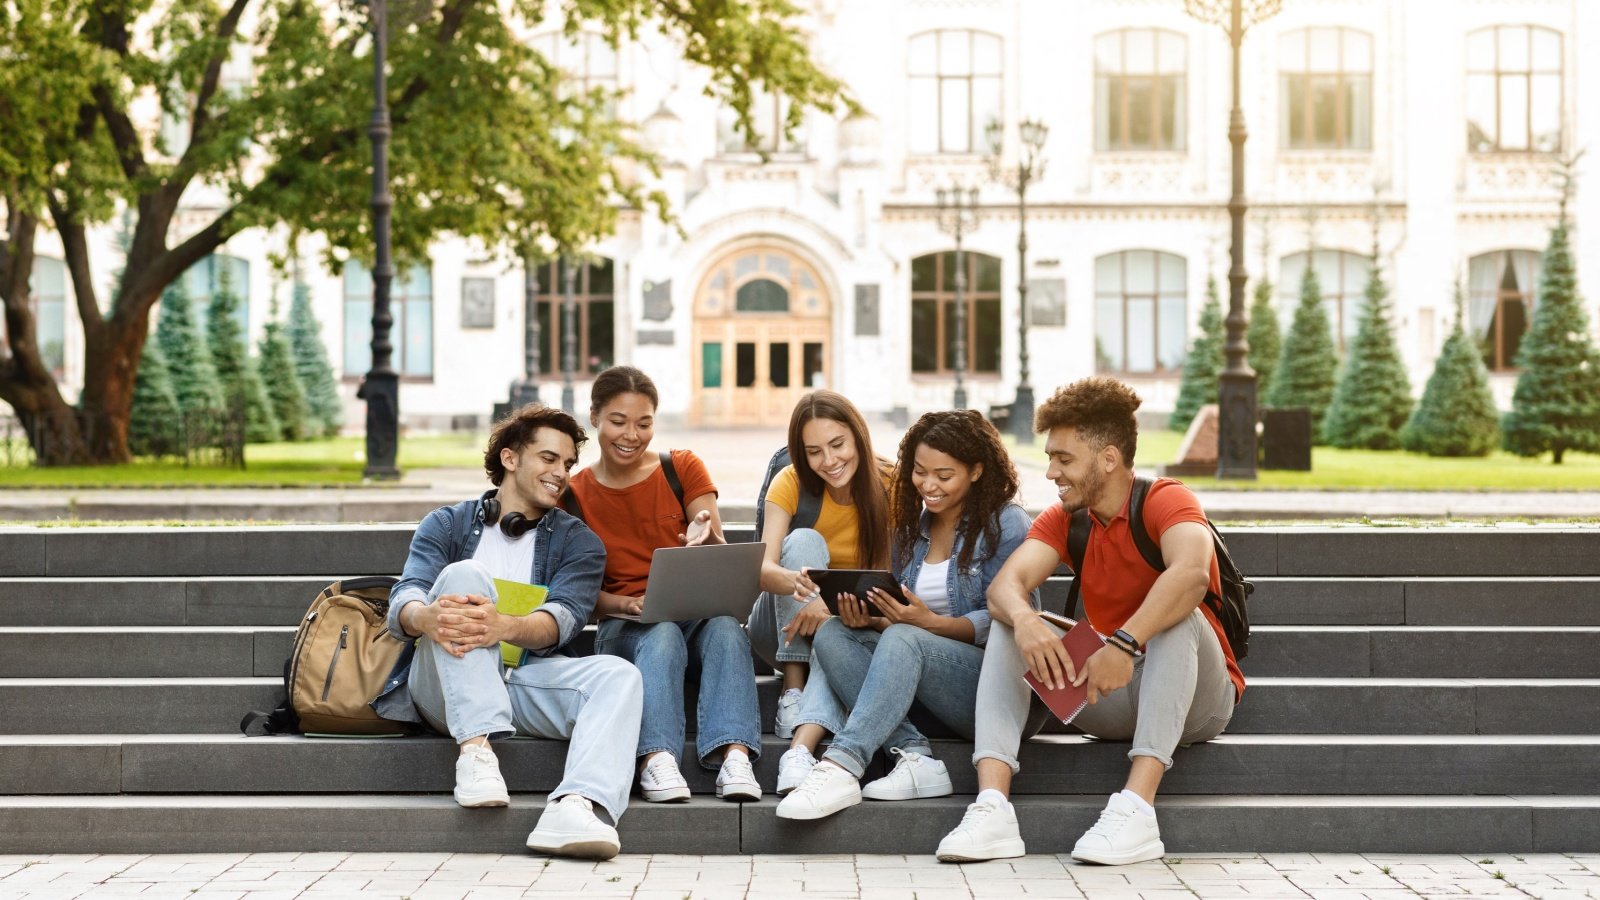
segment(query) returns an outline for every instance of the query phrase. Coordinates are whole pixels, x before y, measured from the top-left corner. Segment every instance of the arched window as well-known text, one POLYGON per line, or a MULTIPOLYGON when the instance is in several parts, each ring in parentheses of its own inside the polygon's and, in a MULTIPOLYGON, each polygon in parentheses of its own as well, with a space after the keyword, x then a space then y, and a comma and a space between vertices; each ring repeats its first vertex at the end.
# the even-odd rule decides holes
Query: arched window
POLYGON ((1467 38, 1467 107, 1468 149, 1474 153, 1511 152, 1555 153, 1562 149, 1563 65, 1562 33, 1548 28, 1523 25, 1500 25, 1472 31, 1467 38))
POLYGON ((1493 370, 1504 371, 1513 369, 1521 339, 1527 330, 1538 302, 1538 289, 1541 273, 1541 255, 1532 250, 1497 250, 1474 257, 1469 261, 1467 323, 1482 348, 1486 365, 1493 370))
MULTIPOLYGON (((425 263, 396 274, 391 282, 390 299, 393 322, 390 335, 393 348, 393 367, 404 377, 430 380, 433 375, 433 302, 431 268, 425 263)), ((343 374, 346 379, 360 379, 371 367, 373 282, 371 272, 364 264, 353 259, 344 266, 344 337, 343 374)))
MULTIPOLYGON (((952 250, 916 258, 912 262, 911 368, 913 373, 930 374, 953 372, 956 355, 956 254, 952 250)), ((966 274, 963 296, 966 313, 966 351, 965 370, 969 373, 998 373, 1001 351, 1000 258, 968 251, 963 253, 966 274)))
POLYGON ((239 300, 234 317, 239 327, 242 340, 249 346, 250 266, 248 260, 221 254, 213 254, 192 265, 181 277, 180 287, 193 304, 195 319, 201 329, 205 330, 209 305, 214 295, 226 286, 239 300))
POLYGON ((766 312, 787 313, 789 308, 789 294, 787 288, 775 281, 765 278, 759 278, 743 284, 736 292, 736 312, 766 312))
POLYGON ((1371 270, 1371 258, 1361 254, 1335 250, 1317 250, 1310 254, 1303 252, 1286 255, 1281 261, 1277 289, 1281 323, 1286 330, 1292 323, 1294 311, 1299 301, 1301 286, 1309 256, 1315 271, 1331 331, 1338 349, 1341 354, 1358 330, 1360 305, 1371 270))
POLYGON ((29 286, 35 320, 36 344, 43 363, 58 379, 65 375, 65 351, 67 280, 66 266, 61 260, 45 256, 35 257, 29 286))
POLYGON ((1001 40, 997 35, 971 30, 936 30, 912 36, 908 48, 909 112, 910 152, 914 154, 978 153, 985 147, 984 131, 990 122, 1001 118, 1003 65, 1001 40))
POLYGON ((1341 27, 1317 27, 1289 31, 1280 38, 1280 98, 1281 146, 1290 150, 1372 149, 1373 38, 1365 32, 1341 27))
MULTIPOLYGON (((586 263, 573 261, 573 298, 575 309, 573 326, 576 336, 576 374, 595 375, 614 364, 615 355, 614 265, 612 260, 601 257, 586 263)), ((540 369, 543 374, 561 373, 565 328, 563 310, 566 294, 567 259, 539 264, 537 271, 538 313, 540 328, 540 369)))
POLYGON ((790 135, 785 135, 786 122, 793 103, 781 93, 758 91, 752 95, 751 116, 755 129, 754 141, 738 130, 736 115, 732 107, 724 105, 719 111, 717 122, 718 151, 725 154, 762 152, 770 154, 804 154, 806 138, 804 125, 798 128, 790 135))
POLYGON ((1095 37, 1096 149, 1100 151, 1183 151, 1186 146, 1186 37, 1176 32, 1158 29, 1122 29, 1095 37))
POLYGON ((1187 327, 1186 298, 1187 273, 1184 257, 1155 250, 1130 250, 1100 256, 1096 261, 1096 304, 1095 321, 1097 366, 1100 371, 1133 374, 1163 373, 1180 369, 1185 355, 1187 327))

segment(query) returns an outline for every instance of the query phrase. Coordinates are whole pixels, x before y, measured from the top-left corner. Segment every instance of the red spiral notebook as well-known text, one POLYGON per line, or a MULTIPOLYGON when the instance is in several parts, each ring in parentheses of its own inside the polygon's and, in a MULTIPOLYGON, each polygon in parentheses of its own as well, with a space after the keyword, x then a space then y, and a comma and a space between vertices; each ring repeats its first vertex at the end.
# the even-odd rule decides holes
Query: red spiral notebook
MULTIPOLYGON (((1070 682, 1061 690, 1053 690, 1039 681, 1030 673, 1024 673, 1024 679, 1028 685, 1062 723, 1067 724, 1087 706, 1088 688, 1087 683, 1074 687, 1070 682)), ((1076 670, 1081 673, 1082 668, 1092 654, 1105 646, 1105 642, 1085 619, 1074 623, 1071 619, 1043 612, 1042 617, 1053 624, 1069 629, 1062 639, 1076 670)))

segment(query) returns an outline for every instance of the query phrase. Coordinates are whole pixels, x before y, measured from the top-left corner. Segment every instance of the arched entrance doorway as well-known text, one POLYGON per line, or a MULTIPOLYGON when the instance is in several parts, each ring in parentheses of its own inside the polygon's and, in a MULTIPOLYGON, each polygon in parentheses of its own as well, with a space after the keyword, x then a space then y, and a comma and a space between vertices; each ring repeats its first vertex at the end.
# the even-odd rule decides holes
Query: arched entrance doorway
POLYGON ((829 377, 831 302, 817 270, 795 253, 774 242, 757 239, 724 252, 703 276, 695 295, 693 381, 695 393, 691 417, 697 425, 786 425, 794 402, 814 384, 829 377))

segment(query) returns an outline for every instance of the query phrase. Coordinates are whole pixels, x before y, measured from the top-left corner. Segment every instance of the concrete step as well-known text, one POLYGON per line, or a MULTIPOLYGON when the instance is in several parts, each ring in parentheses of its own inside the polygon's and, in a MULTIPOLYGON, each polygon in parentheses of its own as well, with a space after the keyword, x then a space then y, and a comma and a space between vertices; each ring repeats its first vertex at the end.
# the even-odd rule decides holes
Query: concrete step
MULTIPOLYGON (((1600 678, 1600 655, 1593 652, 1600 628, 1516 627, 1264 626, 1254 627, 1250 654, 1242 664, 1247 676, 1322 677, 1467 678, 1486 672, 1502 678, 1600 678)), ((0 678, 110 677, 115 678, 277 676, 291 650, 295 629, 288 626, 103 626, 78 628, 38 627, 0 628, 0 678)), ((585 629, 572 646, 578 655, 593 653, 594 628, 585 629)), ((751 658, 755 673, 771 674, 758 659, 751 658)))
MULTIPOLYGON (((37 528, 9 527, 0 530, 0 577, 50 577, 341 574, 398 572, 402 566, 414 525, 292 525, 258 526, 37 528)), ((1250 577, 1489 576, 1561 577, 1600 575, 1600 528, 1577 526, 1503 526, 1373 527, 1229 527, 1224 532, 1235 560, 1250 577)), ((755 537, 747 527, 729 527, 730 540, 748 540, 755 537)))
MULTIPOLYGON (((469 810, 458 807, 448 795, 35 796, 0 798, 0 853, 166 853, 336 851, 526 853, 524 842, 544 804, 542 794, 514 794, 510 808, 469 810)), ((1159 806, 1163 839, 1169 856, 1203 852, 1312 852, 1477 853, 1586 852, 1600 842, 1600 799, 1592 795, 1526 797, 1192 796, 1164 795, 1159 806)), ((840 853, 931 854, 942 836, 958 824, 971 797, 957 795, 940 799, 858 805, 819 822, 777 820, 775 798, 744 805, 698 798, 684 804, 632 804, 618 826, 625 853, 694 854, 799 854, 840 853)), ((1032 853, 1062 853, 1098 818, 1104 795, 1015 798, 1023 838, 1032 853)))
MULTIPOLYGON (((237 735, 20 735, 0 737, 0 794, 281 793, 403 793, 451 791, 456 747, 444 737, 375 738, 241 737, 237 735)), ((1228 735, 1184 750, 1163 783, 1163 793, 1203 795, 1218 794, 1569 794, 1590 791, 1600 782, 1600 736, 1539 736, 1228 735)), ((1048 735, 1023 743, 1015 795, 1110 794, 1126 780, 1128 742, 1099 742, 1076 735, 1048 735)), ((547 792, 559 784, 568 746, 565 742, 519 738, 495 744, 504 774, 512 791, 547 792)), ((977 791, 970 741, 934 739, 933 754, 946 764, 957 794, 977 791)), ((755 770, 768 793, 776 790, 778 760, 788 743, 767 735, 755 770)), ((715 796, 714 772, 695 764, 693 740, 685 743, 683 772, 696 794, 715 796)), ((868 770, 867 781, 889 771, 881 753, 868 770)))
MULTIPOLYGON (((1252 681, 1228 728, 1236 734, 1600 734, 1600 679, 1257 678, 1252 681)), ((0 678, 0 734, 165 733, 232 733, 246 710, 270 708, 281 696, 281 677, 237 678, 0 678)), ((757 678, 764 730, 770 730, 780 686, 775 677, 757 678)))

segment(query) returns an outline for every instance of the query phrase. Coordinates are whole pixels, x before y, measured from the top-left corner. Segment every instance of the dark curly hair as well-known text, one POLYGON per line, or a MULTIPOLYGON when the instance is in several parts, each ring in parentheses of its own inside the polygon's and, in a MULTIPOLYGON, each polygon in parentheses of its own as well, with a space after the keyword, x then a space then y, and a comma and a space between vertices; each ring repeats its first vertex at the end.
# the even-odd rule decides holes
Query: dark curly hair
POLYGON ((1134 464, 1138 433, 1136 411, 1143 401, 1126 383, 1110 377, 1097 376, 1083 379, 1057 389, 1036 411, 1034 429, 1036 433, 1045 433, 1058 427, 1073 427, 1096 453, 1107 446, 1115 446, 1121 453, 1124 465, 1131 469, 1134 464))
POLYGON ((913 483, 914 459, 918 445, 945 453, 970 467, 982 464, 984 471, 968 492, 957 529, 962 545, 957 565, 964 568, 972 564, 979 534, 983 533, 989 557, 997 551, 1000 538, 1000 513, 1015 497, 1019 489, 1018 473, 994 426, 977 411, 962 409, 926 413, 906 432, 899 446, 898 462, 891 500, 896 572, 904 572, 910 565, 914 546, 920 534, 921 497, 913 483))
POLYGON ((537 401, 522 406, 495 425, 490 435, 484 458, 485 470, 492 484, 500 486, 506 473, 501 457, 502 449, 511 449, 515 454, 534 439, 539 429, 549 427, 566 434, 573 440, 575 452, 587 442, 586 433, 573 416, 558 408, 551 408, 537 401))
POLYGON ((873 451, 870 432, 859 410, 843 395, 827 390, 817 390, 803 396, 793 410, 787 433, 787 443, 801 490, 820 496, 826 488, 823 480, 812 468, 806 454, 802 436, 805 424, 817 419, 827 419, 840 423, 851 433, 857 450, 857 470, 849 485, 858 523, 858 564, 866 569, 876 567, 888 558, 888 502, 878 461, 873 451))

